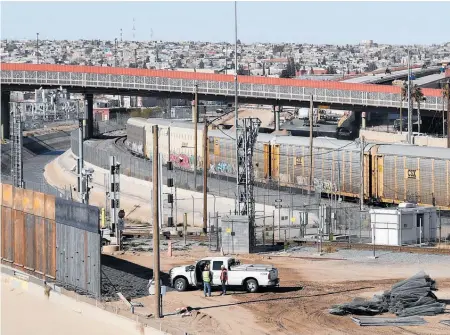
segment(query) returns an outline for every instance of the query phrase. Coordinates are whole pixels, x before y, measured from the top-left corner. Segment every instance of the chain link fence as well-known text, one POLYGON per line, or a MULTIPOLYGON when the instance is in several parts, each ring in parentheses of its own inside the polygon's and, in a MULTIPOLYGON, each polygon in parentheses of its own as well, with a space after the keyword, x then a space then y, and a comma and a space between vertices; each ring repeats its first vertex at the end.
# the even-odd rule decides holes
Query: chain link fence
MULTIPOLYGON (((255 203, 260 205, 260 211, 255 230, 255 240, 257 244, 271 244, 277 241, 301 240, 317 241, 319 235, 319 225, 321 218, 325 222, 322 233, 323 240, 347 243, 372 243, 372 229, 368 210, 361 212, 359 204, 355 203, 338 201, 337 197, 331 196, 326 197, 318 191, 310 194, 305 190, 294 187, 280 186, 278 182, 269 181, 256 183, 254 190, 255 203)), ((167 183, 167 178, 173 178, 174 202, 170 215, 174 218, 174 224, 181 224, 185 210, 179 210, 178 207, 192 208, 188 213, 188 226, 201 222, 203 201, 201 196, 192 196, 187 198, 177 197, 177 189, 181 189, 202 192, 203 188, 203 172, 199 167, 196 177, 190 166, 175 166, 174 170, 168 171, 165 162, 162 162, 163 185, 167 183)), ((85 160, 90 163, 109 170, 109 157, 114 154, 121 164, 121 173, 128 176, 148 181, 152 181, 152 161, 134 156, 127 151, 124 146, 106 148, 97 148, 89 143, 85 143, 84 150, 85 160)), ((207 173, 208 189, 208 196, 235 199, 236 189, 235 179, 231 173, 220 174, 215 170, 210 169, 207 173)), ((438 219, 436 231, 430 236, 437 236, 436 240, 441 241, 440 246, 444 247, 449 244, 450 236, 450 215, 444 211, 438 211, 438 219)), ((78 141, 76 136, 72 136, 72 149, 76 156, 78 152, 78 141)), ((214 206, 207 209, 215 214, 217 209, 214 200, 214 206)))

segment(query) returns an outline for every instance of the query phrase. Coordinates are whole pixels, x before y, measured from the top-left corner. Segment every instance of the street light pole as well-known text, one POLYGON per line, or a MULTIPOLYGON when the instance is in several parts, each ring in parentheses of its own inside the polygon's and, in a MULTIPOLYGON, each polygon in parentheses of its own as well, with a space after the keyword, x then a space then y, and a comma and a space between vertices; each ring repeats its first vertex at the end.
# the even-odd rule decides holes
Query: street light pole
POLYGON ((237 36, 238 32, 237 27, 237 0, 234 4, 235 14, 235 56, 235 75, 234 79, 235 87, 235 129, 236 151, 235 155, 236 159, 236 208, 234 212, 239 213, 239 180, 238 167, 237 169, 238 163, 238 125, 239 127, 238 120, 238 77, 237 73, 238 65, 238 58, 237 53, 238 49, 237 44, 237 36))
POLYGON ((410 51, 408 48, 408 77, 407 84, 408 82, 407 88, 408 108, 408 143, 412 145, 412 114, 411 101, 412 103, 411 94, 411 72, 410 55, 410 51))
POLYGON ((39 33, 36 33, 37 37, 36 42, 36 50, 37 64, 39 64, 39 33))

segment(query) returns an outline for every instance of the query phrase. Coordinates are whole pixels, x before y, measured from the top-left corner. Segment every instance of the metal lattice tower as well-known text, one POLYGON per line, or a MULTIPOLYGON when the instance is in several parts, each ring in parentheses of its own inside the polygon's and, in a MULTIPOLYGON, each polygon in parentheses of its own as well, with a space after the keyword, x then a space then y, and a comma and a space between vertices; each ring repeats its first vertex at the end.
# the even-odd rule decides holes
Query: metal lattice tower
POLYGON ((9 104, 12 112, 12 118, 10 126, 11 142, 11 173, 13 184, 14 186, 22 188, 24 187, 23 176, 23 153, 22 149, 23 145, 22 128, 22 114, 20 104, 14 102, 9 104))
POLYGON ((254 180, 254 175, 252 162, 254 147, 261 122, 258 118, 246 118, 239 120, 240 125, 237 130, 237 179, 238 192, 236 202, 237 200, 237 215, 248 216, 252 227, 255 215, 255 202, 253 194, 254 180))

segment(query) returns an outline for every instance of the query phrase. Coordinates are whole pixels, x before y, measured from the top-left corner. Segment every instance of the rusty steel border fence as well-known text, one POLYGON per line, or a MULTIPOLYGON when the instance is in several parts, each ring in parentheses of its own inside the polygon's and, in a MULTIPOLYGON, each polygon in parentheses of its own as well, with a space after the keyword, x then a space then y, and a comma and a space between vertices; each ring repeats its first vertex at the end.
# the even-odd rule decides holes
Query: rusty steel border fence
POLYGON ((99 211, 96 207, 74 202, 47 194, 28 189, 17 188, 8 184, 0 183, 1 225, 1 262, 48 281, 53 281, 64 287, 99 298, 101 294, 101 240, 99 222, 99 211))

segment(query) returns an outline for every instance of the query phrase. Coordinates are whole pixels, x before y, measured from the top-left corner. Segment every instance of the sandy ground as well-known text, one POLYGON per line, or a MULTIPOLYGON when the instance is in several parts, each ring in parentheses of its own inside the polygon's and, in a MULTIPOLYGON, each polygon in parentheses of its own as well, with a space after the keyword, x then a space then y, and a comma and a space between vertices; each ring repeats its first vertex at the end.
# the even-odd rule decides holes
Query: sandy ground
MULTIPOLYGON (((169 292, 164 298, 164 313, 169 314, 183 306, 190 306, 196 309, 192 316, 182 318, 178 315, 167 315, 163 320, 163 325, 170 328, 164 329, 174 334, 181 334, 185 331, 191 334, 369 334, 449 334, 449 328, 437 322, 443 319, 450 319, 449 313, 433 317, 425 317, 428 325, 409 327, 359 327, 351 321, 350 316, 333 316, 328 313, 328 309, 334 304, 347 302, 358 296, 367 297, 389 288, 393 283, 411 276, 422 270, 428 273, 437 280, 440 289, 437 293, 438 298, 447 300, 450 304, 450 268, 435 264, 404 264, 397 266, 366 265, 362 263, 354 263, 344 260, 308 260, 299 258, 277 257, 270 257, 259 255, 239 257, 241 261, 256 263, 272 263, 279 269, 282 287, 272 290, 264 290, 260 293, 250 294, 243 292, 232 292, 224 297, 219 296, 219 291, 214 292, 212 298, 204 298, 202 291, 194 290, 181 293, 177 292, 169 292)), ((163 252, 161 263, 162 271, 167 272, 175 265, 187 264, 210 253, 199 247, 189 251, 175 252, 171 259, 163 252)), ((116 256, 147 267, 152 267, 152 255, 144 253, 138 255, 127 254, 116 256)), ((154 310, 153 297, 145 297, 136 300, 142 302, 149 313, 154 310)))
MULTIPOLYGON (((1 320, 1 329, 0 333, 3 335, 27 335, 31 334, 38 335, 58 334, 71 335, 87 334, 106 335, 117 334, 116 328, 101 320, 94 320, 74 310, 66 309, 63 305, 52 303, 43 299, 26 292, 19 288, 15 288, 2 282, 1 295, 1 303, 2 307, 1 320)), ((121 329, 120 334, 123 335, 136 334, 136 330, 128 332, 121 329)))

